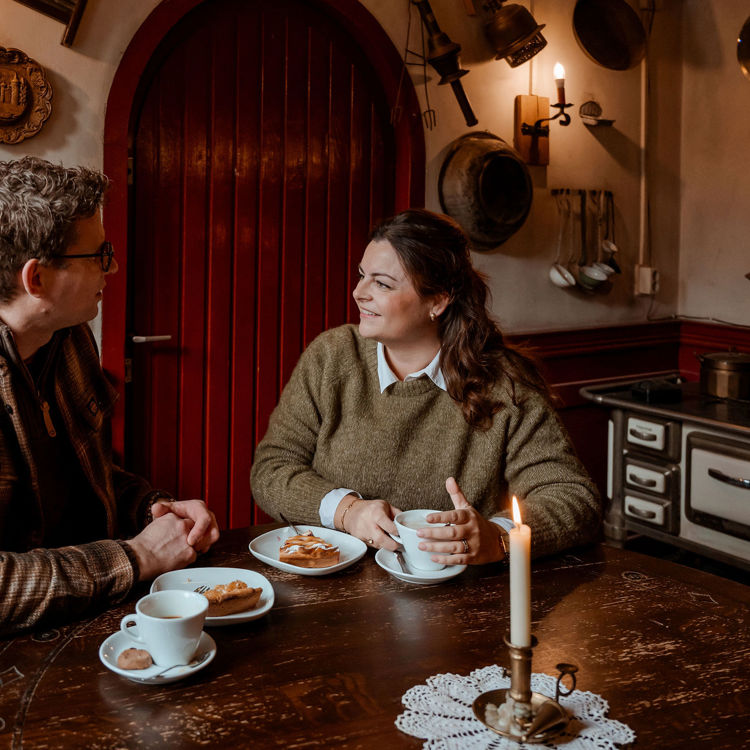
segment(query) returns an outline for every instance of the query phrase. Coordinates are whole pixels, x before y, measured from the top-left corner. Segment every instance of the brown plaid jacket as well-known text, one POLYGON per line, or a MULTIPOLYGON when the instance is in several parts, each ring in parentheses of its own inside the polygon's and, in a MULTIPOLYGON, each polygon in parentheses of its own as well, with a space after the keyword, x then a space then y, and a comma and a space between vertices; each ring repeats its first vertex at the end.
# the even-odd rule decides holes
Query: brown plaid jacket
MULTIPOLYGON (((29 437, 21 419, 13 387, 9 362, 0 356, 0 520, 0 549, 27 550, 20 552, 0 551, 0 635, 45 623, 74 618, 92 607, 120 601, 130 592, 138 577, 134 558, 127 543, 114 540, 119 536, 131 536, 144 526, 149 507, 155 498, 168 493, 152 490, 143 479, 118 468, 112 463, 110 413, 118 395, 104 375, 90 328, 85 324, 71 328, 61 343, 55 375, 54 393, 63 424, 55 426, 69 438, 83 470, 105 512, 108 540, 55 549, 39 549, 44 531, 39 492, 38 476, 43 467, 35 465, 29 445, 29 437)), ((10 336, 9 328, 0 322, 0 335, 10 336)))

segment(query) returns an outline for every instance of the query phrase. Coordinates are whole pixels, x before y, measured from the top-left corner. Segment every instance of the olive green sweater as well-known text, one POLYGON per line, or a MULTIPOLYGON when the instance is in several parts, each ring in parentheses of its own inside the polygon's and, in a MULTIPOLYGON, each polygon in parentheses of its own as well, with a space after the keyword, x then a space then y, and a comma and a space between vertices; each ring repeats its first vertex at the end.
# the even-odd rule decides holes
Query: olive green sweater
POLYGON ((532 555, 539 556, 593 540, 599 529, 601 508, 597 490, 576 457, 555 412, 541 396, 516 385, 515 405, 506 381, 495 386, 504 406, 495 416, 490 430, 480 431, 467 425, 459 405, 426 377, 394 384, 380 394, 375 341, 362 338, 356 326, 347 325, 324 332, 304 351, 271 417, 267 433, 256 450, 251 476, 253 495, 263 509, 278 519, 281 512, 292 520, 318 525, 321 499, 332 489, 344 487, 358 491, 366 499, 382 498, 400 509, 424 508, 446 510, 454 508, 444 486, 446 478, 454 475, 470 504, 486 517, 509 514, 510 497, 515 494, 521 503, 523 519, 532 529, 532 555))

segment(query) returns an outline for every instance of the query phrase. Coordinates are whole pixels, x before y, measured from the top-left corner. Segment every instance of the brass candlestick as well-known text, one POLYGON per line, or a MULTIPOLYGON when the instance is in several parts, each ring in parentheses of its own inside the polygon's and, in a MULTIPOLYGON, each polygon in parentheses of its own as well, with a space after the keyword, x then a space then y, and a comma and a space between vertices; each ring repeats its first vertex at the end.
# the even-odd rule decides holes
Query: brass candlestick
POLYGON ((532 652, 539 642, 533 635, 529 647, 514 646, 506 634, 504 641, 509 650, 511 685, 509 690, 493 690, 482 694, 474 700, 473 709, 475 716, 493 732, 519 742, 534 743, 545 742, 565 729, 570 719, 568 712, 558 702, 559 696, 567 696, 575 690, 577 666, 565 663, 556 665, 559 672, 554 699, 539 693, 532 692, 530 688, 532 652), (569 689, 564 690, 563 679, 569 675, 572 683, 569 689))

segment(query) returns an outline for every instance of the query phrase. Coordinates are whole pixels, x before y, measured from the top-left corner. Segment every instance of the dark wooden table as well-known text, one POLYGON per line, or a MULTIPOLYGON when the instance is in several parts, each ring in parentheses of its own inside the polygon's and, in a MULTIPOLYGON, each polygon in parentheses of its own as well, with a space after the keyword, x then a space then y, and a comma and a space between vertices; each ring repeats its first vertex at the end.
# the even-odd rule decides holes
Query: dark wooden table
MULTIPOLYGON (((433 587, 411 586, 392 579, 375 564, 372 552, 352 567, 331 576, 302 578, 260 564, 247 552, 248 539, 271 528, 260 528, 229 532, 199 564, 255 569, 272 581, 276 595, 275 607, 262 619, 229 628, 211 628, 218 646, 216 660, 191 678, 163 686, 137 685, 107 670, 99 661, 98 648, 147 587, 126 603, 88 620, 0 641, 0 746, 15 748, 190 748, 194 747, 265 748, 421 748, 421 741, 401 733, 394 725, 405 690, 442 671, 463 674, 490 664, 509 664, 501 638, 508 627, 508 572, 502 564, 471 568, 448 583, 433 587)), ((533 671, 554 674, 556 662, 569 661, 579 664, 578 687, 602 695, 610 703, 609 717, 627 723, 637 734, 636 748, 735 750, 746 745, 750 723, 750 587, 631 552, 601 546, 538 562, 533 565, 533 630, 539 641, 533 660, 533 671)))

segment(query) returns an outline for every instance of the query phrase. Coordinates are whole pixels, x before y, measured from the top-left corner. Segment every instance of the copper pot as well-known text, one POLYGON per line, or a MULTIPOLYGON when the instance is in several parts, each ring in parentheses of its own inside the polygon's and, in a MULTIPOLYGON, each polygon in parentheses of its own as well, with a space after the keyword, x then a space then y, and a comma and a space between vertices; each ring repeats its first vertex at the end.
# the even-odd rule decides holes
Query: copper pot
POLYGON ((720 352, 696 355, 701 364, 700 381, 700 389, 702 394, 715 397, 750 401, 750 354, 737 352, 720 352))

